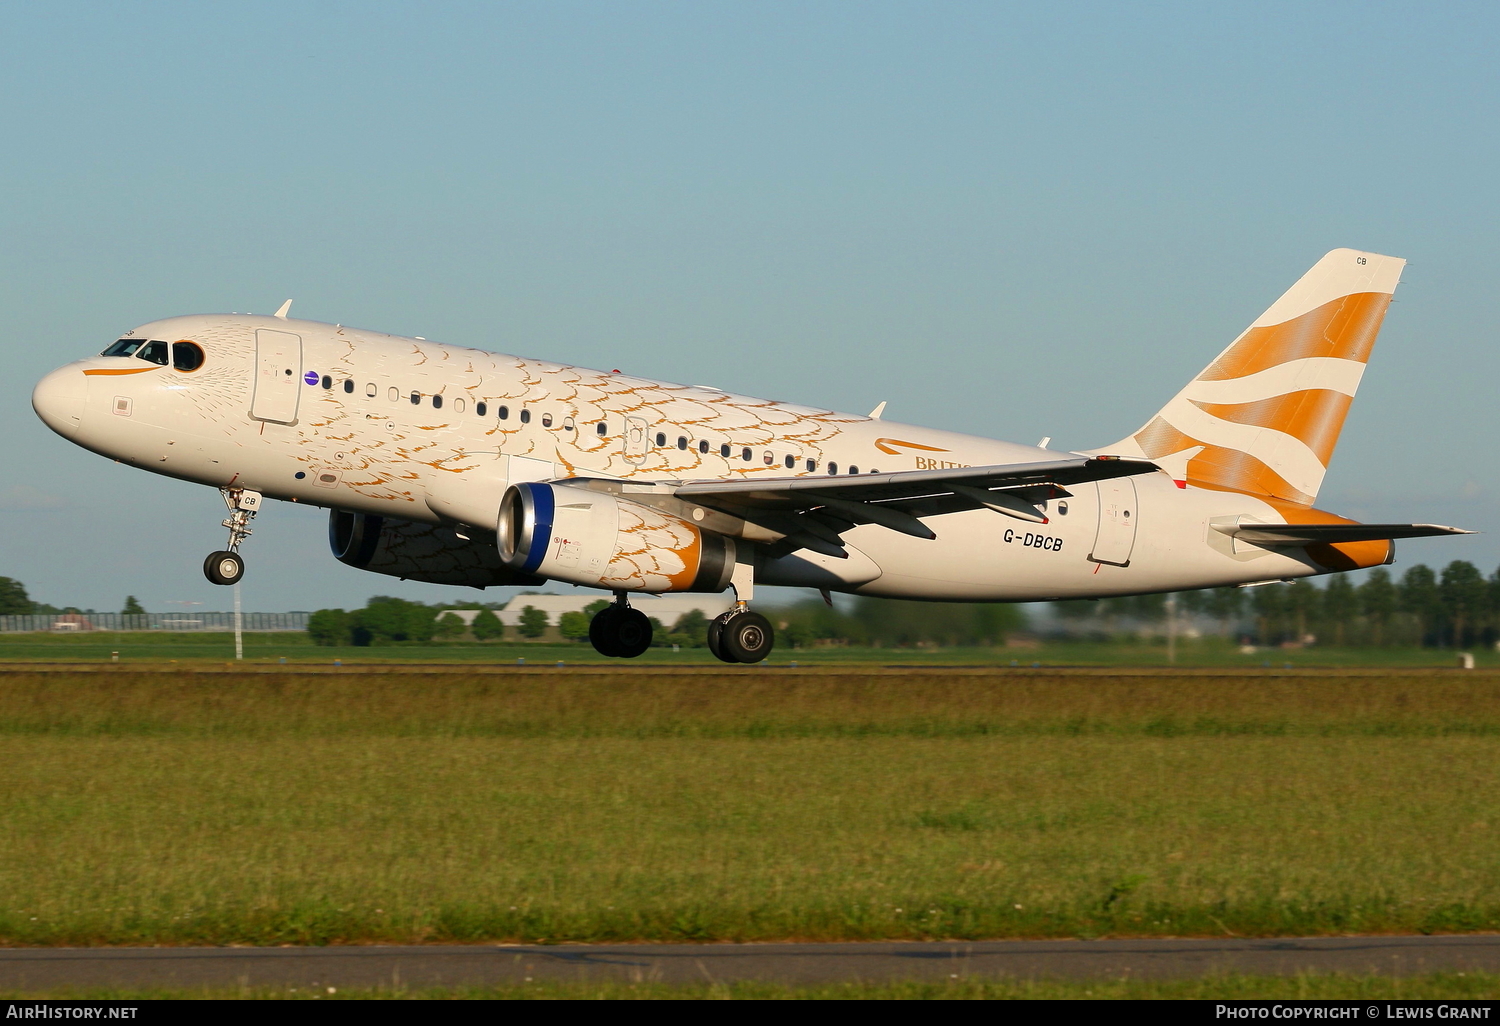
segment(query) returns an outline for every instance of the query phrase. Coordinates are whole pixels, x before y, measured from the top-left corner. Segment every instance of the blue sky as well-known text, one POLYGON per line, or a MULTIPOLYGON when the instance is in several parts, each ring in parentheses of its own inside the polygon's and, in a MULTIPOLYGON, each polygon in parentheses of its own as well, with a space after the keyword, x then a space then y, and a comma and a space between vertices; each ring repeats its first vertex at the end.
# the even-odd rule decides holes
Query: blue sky
MULTIPOLYGON (((1476 538, 1401 543, 1399 566, 1467 557, 1490 573, 1500 561, 1500 496, 1494 431, 1498 7, 1480 4, 563 3, 9 4, 0 19, 0 303, 7 374, 0 378, 0 569, 46 601, 116 610, 129 592, 158 610, 171 600, 228 601, 200 576, 201 556, 222 543, 218 494, 113 465, 50 434, 28 407, 33 381, 138 323, 182 312, 272 311, 288 296, 303 316, 864 412, 888 399, 887 418, 1069 448, 1109 443, 1136 428, 1326 250, 1351 245, 1411 260, 1318 504, 1365 520, 1440 521, 1489 532, 1476 538)), ((247 548, 246 604, 264 610, 356 604, 382 591, 435 601, 447 590, 390 581, 333 562, 318 512, 272 503, 247 548)))

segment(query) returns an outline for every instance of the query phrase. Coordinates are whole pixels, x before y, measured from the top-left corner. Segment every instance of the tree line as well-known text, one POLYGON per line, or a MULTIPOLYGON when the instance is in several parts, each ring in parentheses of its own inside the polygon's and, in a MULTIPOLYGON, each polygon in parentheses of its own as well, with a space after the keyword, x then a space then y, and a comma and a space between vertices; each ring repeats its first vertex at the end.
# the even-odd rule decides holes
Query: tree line
MULTIPOLYGON (((764 611, 778 631, 778 644, 784 648, 803 648, 824 645, 867 645, 891 647, 1002 645, 1009 633, 1026 628, 1026 614, 1016 605, 988 603, 934 603, 861 598, 846 612, 816 600, 764 611)), ((429 605, 389 596, 374 596, 362 610, 324 609, 311 613, 306 630, 319 645, 372 645, 453 641, 467 634, 481 642, 501 639, 505 629, 494 612, 501 604, 429 605), (479 610, 468 627, 452 610, 458 607, 479 610)), ((709 620, 701 611, 692 610, 667 625, 652 617, 654 646, 705 647, 709 620)), ((564 612, 559 618, 558 631, 568 641, 587 642, 590 618, 609 601, 601 598, 581 611, 564 612)), ((524 638, 541 638, 550 626, 545 612, 524 604, 525 593, 514 601, 522 603, 517 632, 524 638)))
MULTIPOLYGON (((1222 633, 1262 645, 1317 642, 1331 645, 1463 647, 1494 644, 1500 637, 1500 568, 1487 578, 1473 563, 1456 559, 1439 572, 1418 563, 1396 578, 1384 567, 1372 570, 1357 582, 1344 574, 1331 575, 1323 588, 1306 579, 1249 588, 1225 588, 1177 593, 1178 611, 1218 621, 1222 633)), ((1159 624, 1166 619, 1166 595, 1146 595, 1118 599, 1053 603, 1054 612, 1075 630, 1110 635, 1127 632, 1132 621, 1159 624)))

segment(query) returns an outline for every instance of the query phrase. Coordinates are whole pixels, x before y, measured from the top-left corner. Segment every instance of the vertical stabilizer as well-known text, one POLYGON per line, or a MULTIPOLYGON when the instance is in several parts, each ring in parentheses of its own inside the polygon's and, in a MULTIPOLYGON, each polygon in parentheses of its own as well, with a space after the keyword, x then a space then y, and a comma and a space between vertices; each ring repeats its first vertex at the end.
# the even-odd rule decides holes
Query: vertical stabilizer
POLYGON ((1403 259, 1340 248, 1327 254, 1141 429, 1125 440, 1097 451, 1149 458, 1168 470, 1180 484, 1254 494, 1310 507, 1315 499, 1404 264, 1403 259))

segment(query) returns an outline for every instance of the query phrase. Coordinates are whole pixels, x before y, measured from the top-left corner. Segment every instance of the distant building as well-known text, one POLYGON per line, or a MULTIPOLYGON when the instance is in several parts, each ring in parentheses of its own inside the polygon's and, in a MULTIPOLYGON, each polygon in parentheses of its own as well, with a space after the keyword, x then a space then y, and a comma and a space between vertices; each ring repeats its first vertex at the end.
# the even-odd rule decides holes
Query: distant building
MULTIPOLYGON (((733 606, 732 591, 720 594, 675 594, 660 596, 630 595, 630 604, 670 629, 684 613, 697 609, 710 619, 733 606)), ((549 626, 557 626, 564 612, 582 612, 588 605, 609 597, 595 594, 557 595, 517 595, 501 610, 495 613, 505 627, 519 627, 524 608, 531 606, 547 614, 549 626)), ((469 627, 480 611, 473 609, 443 610, 438 616, 451 612, 462 620, 469 627)))

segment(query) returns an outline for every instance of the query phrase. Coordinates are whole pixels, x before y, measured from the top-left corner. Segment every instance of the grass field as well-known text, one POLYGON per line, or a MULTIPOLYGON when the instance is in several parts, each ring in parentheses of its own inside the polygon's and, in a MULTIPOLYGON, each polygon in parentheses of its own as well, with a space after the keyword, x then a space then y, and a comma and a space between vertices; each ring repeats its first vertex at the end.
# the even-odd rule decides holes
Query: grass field
MULTIPOLYGON (((797 987, 771 983, 733 983, 678 986, 656 983, 571 983, 539 982, 497 987, 348 989, 344 988, 244 988, 229 990, 98 990, 45 996, 100 1000, 182 999, 218 998, 284 1000, 447 999, 555 1000, 852 1000, 875 999, 920 1000, 1059 1000, 1184 999, 1233 1001, 1256 1000, 1493 1000, 1500 996, 1500 976, 1487 973, 1444 973, 1408 977, 1328 975, 1269 977, 1231 975, 1182 980, 1117 979, 1092 981, 959 979, 937 983, 918 982, 845 984, 797 987)), ((25 999, 36 995, 0 991, 0 999, 25 999)))
POLYGON ((0 685, 0 944, 29 944, 947 938, 1477 931, 1500 929, 1500 674, 1477 673, 1139 673, 954 670, 611 671, 237 672, 110 668, 99 671, 4 671, 0 685))
MULTIPOLYGON (((252 663, 348 665, 423 663, 515 664, 519 658, 529 664, 621 664, 596 653, 589 644, 485 643, 464 642, 347 647, 317 647, 303 631, 244 634, 245 661, 252 663)), ((1034 647, 879 648, 849 647, 777 648, 769 661, 772 666, 844 664, 1042 666, 1168 666, 1164 642, 1047 642, 1034 647)), ((125 665, 167 661, 218 662, 234 659, 232 633, 139 631, 72 634, 22 633, 0 634, 0 664, 20 662, 109 662, 114 652, 125 665)), ((1176 652, 1178 666, 1263 669, 1355 667, 1453 667, 1458 659, 1455 651, 1427 648, 1346 648, 1323 646, 1292 650, 1270 649, 1247 654, 1220 637, 1182 640, 1176 652)), ((660 666, 719 666, 718 661, 705 649, 656 648, 636 662, 660 666)), ((1480 668, 1500 667, 1500 653, 1480 648, 1471 652, 1480 668)))

